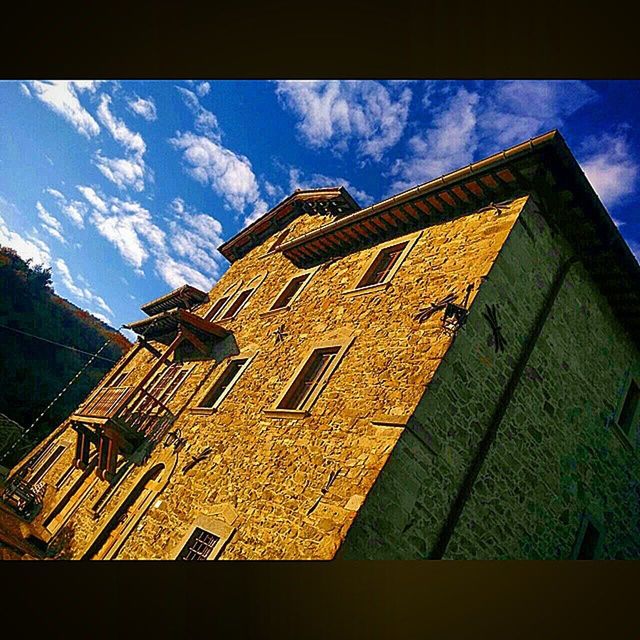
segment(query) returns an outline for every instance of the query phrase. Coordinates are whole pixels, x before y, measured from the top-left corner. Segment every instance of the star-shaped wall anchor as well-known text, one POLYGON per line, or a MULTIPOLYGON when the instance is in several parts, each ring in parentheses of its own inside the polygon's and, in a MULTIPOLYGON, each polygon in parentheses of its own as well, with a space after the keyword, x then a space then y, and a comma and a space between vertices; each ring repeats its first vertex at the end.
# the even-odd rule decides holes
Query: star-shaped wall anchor
POLYGON ((275 343, 277 344, 284 341, 284 339, 288 334, 285 329, 285 325, 281 325, 273 332, 275 337, 275 343))

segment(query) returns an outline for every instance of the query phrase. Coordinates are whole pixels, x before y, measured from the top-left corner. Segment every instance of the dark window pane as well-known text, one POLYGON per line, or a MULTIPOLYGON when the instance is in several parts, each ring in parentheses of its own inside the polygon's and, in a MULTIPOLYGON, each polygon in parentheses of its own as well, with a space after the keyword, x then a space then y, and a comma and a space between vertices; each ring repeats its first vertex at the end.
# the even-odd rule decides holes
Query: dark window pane
POLYGON ((380 252, 367 272, 356 288, 359 288, 383 282, 399 258, 408 243, 404 243, 396 246, 384 249, 380 252))
POLYGON ((597 547, 600 537, 600 533, 593 524, 589 521, 586 528, 580 547, 577 558, 580 559, 594 559, 597 547))
POLYGON ((247 359, 237 359, 230 362, 221 376, 212 389, 207 395, 200 406, 209 408, 213 406, 229 386, 231 384, 247 362, 247 359))
POLYGON ((196 528, 183 548, 178 557, 179 560, 206 560, 210 555, 220 538, 209 532, 200 528, 196 528))
POLYGON ((212 321, 214 320, 219 312, 224 306, 229 299, 229 296, 225 296, 216 301, 216 302, 207 313, 205 319, 212 321))
POLYGON ((291 280, 285 289, 280 295, 272 307, 272 309, 278 309, 286 307, 307 279, 308 275, 303 275, 295 277, 291 280))
POLYGON ((66 447, 63 445, 58 445, 45 461, 39 468, 31 479, 34 483, 40 480, 48 471, 62 454, 66 447))
POLYGON ((287 409, 299 409, 303 407, 318 385, 322 381, 323 377, 339 350, 339 346, 328 349, 324 349, 318 350, 312 354, 307 364, 299 376, 294 382, 290 391, 281 402, 278 408, 287 409))
POLYGON ((631 435, 631 430, 640 400, 640 390, 635 381, 632 381, 625 400, 619 419, 619 425, 627 435, 631 435))
POLYGON ((233 302, 220 319, 227 319, 233 317, 248 298, 253 291, 253 289, 249 289, 240 293, 233 302))

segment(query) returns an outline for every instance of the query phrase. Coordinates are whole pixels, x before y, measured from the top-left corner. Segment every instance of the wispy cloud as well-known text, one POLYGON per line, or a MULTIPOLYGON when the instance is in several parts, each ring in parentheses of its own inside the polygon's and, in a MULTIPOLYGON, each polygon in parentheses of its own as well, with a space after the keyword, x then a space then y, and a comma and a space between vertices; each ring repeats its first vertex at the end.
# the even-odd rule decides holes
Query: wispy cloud
POLYGON ((394 163, 390 172, 394 179, 391 187, 391 194, 432 179, 487 155, 555 127, 559 127, 579 109, 597 98, 597 93, 582 81, 500 81, 493 83, 484 83, 475 90, 449 82, 431 81, 424 86, 423 106, 429 110, 426 127, 408 140, 408 153, 394 163))
POLYGON ((211 186, 214 192, 221 196, 230 207, 240 213, 248 215, 263 213, 269 208, 261 196, 260 188, 249 159, 226 148, 216 141, 204 136, 190 133, 179 133, 169 141, 177 149, 182 151, 187 173, 202 184, 211 186))
POLYGON ((105 177, 122 189, 130 187, 137 191, 144 190, 145 180, 148 176, 147 167, 143 157, 146 151, 146 144, 140 134, 130 130, 124 121, 115 117, 111 110, 111 97, 103 93, 100 99, 100 103, 97 112, 99 119, 115 140, 124 147, 127 157, 123 158, 115 158, 105 157, 99 149, 94 156, 94 163, 105 177))
POLYGON ((112 101, 110 96, 102 93, 97 111, 97 115, 100 121, 112 136, 116 142, 120 143, 127 151, 137 155, 143 155, 146 150, 146 145, 142 137, 139 133, 133 132, 129 129, 124 121, 115 117, 111 110, 111 105, 112 101))
POLYGON ((638 159, 633 156, 625 131, 622 130, 615 135, 605 134, 598 136, 592 136, 585 140, 582 147, 583 153, 581 165, 588 179, 604 203, 609 207, 613 207, 619 203, 627 196, 635 192, 637 183, 639 166, 638 159))
POLYGON ((92 81, 32 81, 28 83, 32 94, 54 112, 62 117, 84 136, 90 138, 99 134, 100 128, 93 116, 82 106, 77 94, 85 90, 94 91, 96 84, 92 81))
POLYGON ((82 228, 84 227, 84 218, 87 211, 87 207, 83 202, 76 200, 70 200, 62 193, 58 190, 53 188, 47 188, 46 192, 53 196, 56 200, 61 212, 71 220, 77 227, 82 228))
MULTIPOLYGON (((41 265, 48 268, 51 264, 51 251, 46 243, 32 235, 25 236, 9 228, 7 223, 4 218, 0 214, 0 245, 12 248, 25 260, 32 260, 34 264, 41 265)), ((7 201, 0 197, 0 211, 8 205, 7 201)))
POLYGON ((479 125, 491 151, 507 147, 548 130, 561 127, 566 119, 582 107, 596 99, 599 95, 584 82, 571 80, 497 81, 492 90, 488 92, 480 105, 479 116, 479 125))
POLYGON ((412 94, 411 89, 402 83, 386 85, 375 81, 281 81, 277 83, 276 92, 282 103, 298 117, 297 127, 304 142, 312 148, 329 148, 338 152, 346 151, 350 142, 354 141, 356 152, 360 157, 380 160, 386 151, 395 145, 400 139, 406 126, 412 94))
POLYGON ((102 297, 94 293, 87 286, 83 287, 76 284, 66 263, 62 258, 57 258, 54 263, 55 269, 55 273, 66 290, 76 298, 81 300, 86 303, 95 304, 106 313, 113 316, 113 311, 108 305, 102 297))
POLYGON ((135 113, 148 121, 153 121, 157 120, 157 109, 155 103, 151 97, 143 98, 136 96, 136 98, 128 101, 129 108, 135 113))
POLYGON ((434 113, 431 125, 424 133, 413 136, 409 141, 409 157, 396 161, 392 168, 391 173, 395 178, 391 188, 394 193, 436 177, 448 171, 469 163, 474 157, 478 144, 476 108, 479 100, 479 95, 460 87, 453 97, 434 113))
POLYGON ((182 98, 185 103, 194 116, 194 127, 198 132, 218 141, 221 137, 216 116, 202 106, 195 93, 183 87, 176 87, 182 98))
POLYGON ((121 189, 125 189, 130 187, 139 192, 144 190, 145 186, 145 177, 147 172, 147 168, 143 158, 140 156, 135 156, 128 158, 111 158, 103 156, 100 150, 94 156, 94 163, 101 173, 109 180, 121 189))
POLYGON ((201 82, 196 84, 196 92, 198 96, 202 97, 206 95, 210 92, 210 83, 205 81, 206 82, 201 82))
POLYGON ((41 221, 41 227, 47 231, 51 236, 57 239, 64 244, 66 244, 66 240, 62 234, 63 233, 63 229, 62 225, 58 219, 47 211, 43 205, 38 201, 36 205, 38 216, 41 221))
POLYGON ((93 207, 90 218, 99 233, 113 245, 138 275, 144 275, 144 267, 150 261, 158 275, 173 288, 186 283, 208 290, 221 273, 222 258, 218 256, 216 249, 222 242, 222 226, 218 220, 207 214, 194 211, 180 197, 173 200, 168 221, 168 233, 157 224, 152 213, 138 202, 105 196, 91 187, 79 185, 78 189, 93 207))

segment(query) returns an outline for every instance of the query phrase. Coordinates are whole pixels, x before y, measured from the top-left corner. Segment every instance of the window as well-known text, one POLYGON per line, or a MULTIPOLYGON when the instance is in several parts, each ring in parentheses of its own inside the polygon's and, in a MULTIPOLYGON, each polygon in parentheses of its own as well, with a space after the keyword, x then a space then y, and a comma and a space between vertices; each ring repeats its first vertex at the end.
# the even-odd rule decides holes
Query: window
POLYGON ((296 296, 309 277, 309 274, 303 274, 293 278, 286 286, 284 290, 279 295, 270 310, 282 309, 288 307, 289 305, 296 296))
POLYGON ((385 282, 408 244, 408 242, 404 242, 399 244, 382 249, 371 264, 356 287, 357 289, 385 282))
POLYGON ((62 454, 67 447, 64 445, 58 445, 49 455, 41 465, 37 469, 31 479, 31 481, 35 483, 42 479, 62 454))
POLYGON ((116 387, 121 386, 125 379, 129 376, 130 372, 122 372, 111 382, 109 386, 116 387))
POLYGON ((601 529, 593 520, 591 516, 584 514, 582 520, 577 540, 573 554, 574 559, 585 560, 598 558, 600 554, 600 550, 603 537, 601 529))
POLYGON ((638 407, 640 403, 640 389, 635 380, 632 380, 626 395, 622 409, 618 419, 618 424, 624 434, 631 438, 634 436, 633 429, 636 422, 636 417, 638 413, 638 407))
POLYGON ((234 301, 224 313, 220 318, 220 320, 224 320, 229 319, 235 317, 240 310, 244 305, 255 289, 246 289, 239 294, 234 301))
POLYGON ((217 300, 207 313, 205 319, 213 321, 223 308, 226 304, 230 298, 230 296, 226 295, 217 300))
POLYGON ((207 560, 214 549, 220 538, 214 534, 200 527, 196 527, 190 536, 180 553, 177 559, 182 560, 207 560))
POLYGON ((188 375, 190 370, 184 368, 179 364, 171 364, 155 381, 148 392, 161 402, 166 403, 188 375))
POLYGON ((199 407, 204 408, 210 408, 214 409, 218 407, 230 391, 239 378, 249 362, 249 358, 237 358, 230 361, 219 378, 200 404, 199 407))
POLYGON ((278 409, 299 410, 304 410, 310 403, 311 397, 324 381, 331 365, 340 350, 340 346, 335 346, 322 349, 316 349, 308 360, 306 364, 296 378, 288 391, 277 406, 278 409))

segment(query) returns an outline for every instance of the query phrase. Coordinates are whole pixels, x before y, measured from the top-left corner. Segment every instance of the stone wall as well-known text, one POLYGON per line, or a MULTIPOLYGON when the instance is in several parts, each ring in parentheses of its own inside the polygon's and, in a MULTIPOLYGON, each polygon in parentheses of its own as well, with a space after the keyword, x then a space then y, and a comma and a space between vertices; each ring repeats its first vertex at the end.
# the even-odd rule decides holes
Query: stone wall
MULTIPOLYGON (((490 208, 425 228, 388 287, 355 296, 343 293, 353 288, 377 249, 366 249, 321 266, 290 309, 265 314, 282 288, 299 270, 279 253, 267 254, 272 238, 233 264, 212 290, 209 304, 196 311, 201 316, 229 287, 266 273, 266 278, 236 318, 221 323, 234 332, 218 349, 216 359, 193 362, 191 373, 170 404, 187 445, 179 452, 177 465, 164 490, 150 489, 153 500, 142 510, 131 509, 137 523, 115 557, 124 558, 171 558, 194 521, 201 516, 217 519, 235 528, 220 558, 332 558, 399 438, 404 441, 401 424, 411 415, 451 344, 451 337, 442 332, 439 314, 421 323, 416 318, 417 311, 454 293, 460 303, 469 284, 474 284, 471 301, 528 199, 522 197, 500 211, 490 208), (314 344, 344 337, 355 338, 306 418, 294 419, 266 415, 314 344), (254 359, 215 414, 201 416, 191 411, 225 366, 222 356, 240 352, 256 353, 254 359), (184 465, 209 447, 209 455, 185 473, 184 465), (274 331, 282 326, 285 340, 277 341, 274 331)), ((95 517, 91 508, 108 484, 98 480, 59 533, 60 557, 80 557, 138 481, 167 451, 160 445, 143 468, 134 468, 114 490, 103 510, 95 517)), ((73 454, 70 448, 45 479, 53 484, 69 466, 73 454)), ((149 354, 142 351, 130 365, 139 379, 152 364, 149 354)), ((74 474, 60 491, 49 490, 44 516, 74 481, 74 474)), ((74 440, 71 429, 62 436, 74 440)))
MULTIPOLYGON (((571 267, 506 411, 443 557, 457 559, 539 558, 560 559, 571 557, 583 513, 587 513, 604 527, 603 558, 638 558, 640 554, 640 466, 637 454, 614 425, 631 374, 640 375, 638 349, 614 317, 601 292, 595 288, 581 264, 571 267)), ((490 419, 561 264, 573 253, 563 238, 554 234, 530 201, 479 292, 467 322, 432 381, 352 527, 340 555, 344 557, 429 558, 456 495, 489 426, 490 419), (486 314, 488 305, 494 305, 505 347, 498 352, 486 314)))

